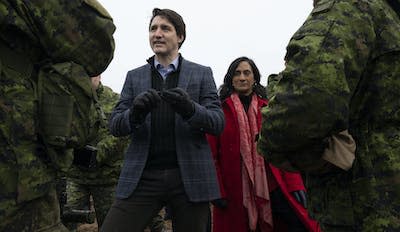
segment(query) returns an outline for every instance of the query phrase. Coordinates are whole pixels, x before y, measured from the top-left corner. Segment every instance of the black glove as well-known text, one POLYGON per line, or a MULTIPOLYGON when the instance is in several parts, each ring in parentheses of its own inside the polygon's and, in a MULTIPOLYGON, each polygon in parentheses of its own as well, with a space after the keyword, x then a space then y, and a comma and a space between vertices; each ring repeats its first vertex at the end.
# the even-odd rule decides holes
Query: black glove
POLYGON ((161 98, 155 89, 150 89, 146 91, 136 96, 136 97, 133 101, 132 108, 131 106, 130 113, 130 119, 131 125, 135 125, 143 123, 144 120, 147 115, 153 108, 157 107, 158 104, 161 100, 161 98))
POLYGON ((219 198, 221 199, 216 199, 210 202, 214 205, 214 206, 218 208, 223 209, 227 208, 228 204, 227 200, 224 198, 219 198))
POLYGON ((304 190, 300 190, 298 191, 294 191, 290 193, 293 195, 296 200, 297 201, 305 208, 307 208, 307 201, 306 192, 304 190))
POLYGON ((73 164, 82 168, 86 168, 88 169, 95 168, 97 165, 97 148, 90 145, 86 145, 85 147, 78 149, 74 149, 74 151, 73 164))
POLYGON ((194 113, 194 104, 191 100, 189 95, 182 89, 178 87, 176 88, 170 89, 163 91, 161 97, 168 103, 169 103, 173 110, 179 114, 185 119, 187 119, 191 117, 194 113))

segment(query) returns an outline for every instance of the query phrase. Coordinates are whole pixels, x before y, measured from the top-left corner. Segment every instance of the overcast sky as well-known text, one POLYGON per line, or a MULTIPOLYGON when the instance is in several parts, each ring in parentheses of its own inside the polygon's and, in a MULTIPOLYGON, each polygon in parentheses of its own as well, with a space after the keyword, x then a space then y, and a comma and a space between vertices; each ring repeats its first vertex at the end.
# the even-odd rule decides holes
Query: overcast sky
POLYGON ((222 84, 224 76, 230 63, 239 56, 247 56, 253 59, 260 70, 263 84, 267 84, 266 78, 269 74, 281 71, 284 66, 284 57, 289 39, 305 20, 312 8, 312 0, 249 0, 245 1, 229 0, 204 0, 200 1, 180 0, 98 0, 109 11, 117 28, 114 35, 116 46, 113 60, 106 71, 102 75, 102 82, 118 93, 122 90, 127 71, 143 65, 149 57, 153 55, 148 40, 148 27, 153 7, 168 8, 177 11, 183 18, 186 25, 186 39, 180 50, 183 57, 190 60, 212 68, 217 87, 222 84))

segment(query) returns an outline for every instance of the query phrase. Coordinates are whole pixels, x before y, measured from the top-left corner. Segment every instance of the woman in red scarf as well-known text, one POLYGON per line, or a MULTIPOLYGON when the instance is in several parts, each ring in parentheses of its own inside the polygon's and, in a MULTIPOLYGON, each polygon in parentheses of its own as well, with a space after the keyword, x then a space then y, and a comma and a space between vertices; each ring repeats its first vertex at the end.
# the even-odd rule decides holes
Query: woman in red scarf
POLYGON ((219 180, 222 198, 213 202, 213 232, 242 232, 255 231, 259 232, 280 231, 318 231, 318 224, 309 218, 306 209, 305 189, 301 177, 298 173, 290 173, 280 170, 265 162, 262 156, 257 153, 256 142, 261 123, 261 108, 267 104, 265 87, 260 84, 260 73, 254 62, 246 57, 239 57, 231 63, 225 76, 223 85, 219 88, 219 92, 225 117, 226 125, 222 134, 218 137, 207 136, 213 152, 219 180))

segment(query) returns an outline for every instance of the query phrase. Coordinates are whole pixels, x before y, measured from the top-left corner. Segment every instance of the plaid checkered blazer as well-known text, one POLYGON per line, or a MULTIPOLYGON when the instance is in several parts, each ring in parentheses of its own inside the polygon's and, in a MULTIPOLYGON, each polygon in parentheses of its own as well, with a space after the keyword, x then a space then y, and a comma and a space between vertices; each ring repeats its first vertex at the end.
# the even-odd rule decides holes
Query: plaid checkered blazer
MULTIPOLYGON (((224 125, 224 115, 222 111, 211 68, 207 67, 182 59, 179 76, 178 86, 187 92, 193 101, 195 106, 195 112, 193 116, 187 120, 183 120, 178 114, 175 118, 176 153, 183 183, 186 192, 190 200, 194 202, 209 201, 220 197, 220 192, 217 180, 215 168, 210 148, 206 139, 205 133, 217 135, 222 132, 224 125)), ((120 98, 111 115, 109 125, 111 133, 115 136, 131 135, 131 142, 126 152, 123 165, 116 190, 116 197, 121 199, 129 197, 135 189, 140 179, 148 157, 150 142, 151 120, 151 113, 147 115, 144 123, 137 127, 131 128, 129 121, 130 110, 133 100, 137 95, 151 87, 151 65, 147 64, 128 72, 120 98)))

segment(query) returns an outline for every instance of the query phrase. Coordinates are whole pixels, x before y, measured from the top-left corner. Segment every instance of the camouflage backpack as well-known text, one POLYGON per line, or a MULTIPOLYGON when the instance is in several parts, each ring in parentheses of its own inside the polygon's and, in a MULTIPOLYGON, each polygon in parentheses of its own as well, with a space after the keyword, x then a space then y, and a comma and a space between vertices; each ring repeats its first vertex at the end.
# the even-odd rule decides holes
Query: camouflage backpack
POLYGON ((95 139, 98 131, 105 119, 104 115, 97 100, 97 95, 91 85, 90 78, 82 66, 72 62, 64 62, 66 63, 49 64, 45 65, 39 70, 38 79, 39 121, 39 132, 47 149, 47 153, 54 166, 61 171, 66 171, 72 163, 74 158, 73 151, 84 147, 95 139))

